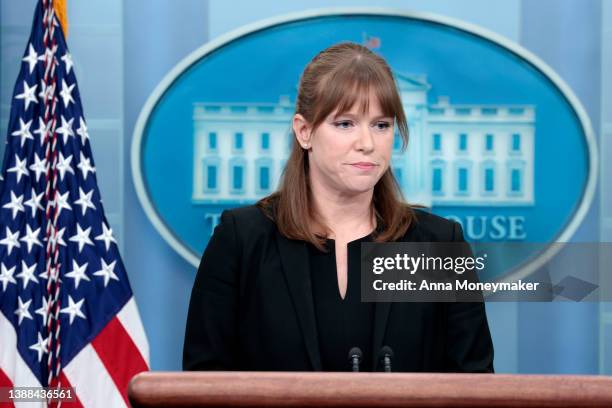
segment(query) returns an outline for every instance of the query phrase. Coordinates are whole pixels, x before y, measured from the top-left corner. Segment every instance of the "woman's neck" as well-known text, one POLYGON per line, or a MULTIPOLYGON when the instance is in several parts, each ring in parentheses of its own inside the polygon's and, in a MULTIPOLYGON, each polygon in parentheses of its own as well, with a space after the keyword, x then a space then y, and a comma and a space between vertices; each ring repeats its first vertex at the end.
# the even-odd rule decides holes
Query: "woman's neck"
POLYGON ((360 237, 370 232, 376 227, 375 218, 372 209, 372 204, 373 190, 367 191, 359 194, 349 195, 328 189, 314 182, 311 186, 312 198, 316 214, 321 218, 321 223, 327 226, 332 231, 333 235, 328 237, 338 239, 360 237))

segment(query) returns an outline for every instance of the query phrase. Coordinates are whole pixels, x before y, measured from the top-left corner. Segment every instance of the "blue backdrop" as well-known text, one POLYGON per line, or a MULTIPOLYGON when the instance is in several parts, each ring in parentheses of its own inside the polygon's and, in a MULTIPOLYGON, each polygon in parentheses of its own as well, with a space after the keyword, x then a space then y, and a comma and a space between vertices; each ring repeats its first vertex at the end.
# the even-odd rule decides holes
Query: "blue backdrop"
MULTIPOLYGON (((322 1, 246 1, 232 2, 191 0, 171 1, 119 0, 72 1, 68 0, 70 27, 68 41, 74 60, 85 113, 88 120, 101 191, 109 219, 117 237, 150 343, 152 368, 158 370, 180 370, 185 318, 195 269, 168 246, 145 215, 134 191, 130 169, 130 151, 135 122, 146 99, 168 71, 188 54, 206 42, 238 27, 267 17, 329 5, 322 1)), ((492 2, 483 0, 445 1, 342 1, 333 2, 337 6, 377 6, 438 13, 480 25, 519 43, 543 59, 569 84, 587 110, 598 138, 602 133, 612 138, 612 116, 602 108, 602 101, 610 100, 610 81, 602 66, 611 71, 612 17, 611 6, 600 0, 508 0, 492 2)), ((612 373, 612 309, 610 305, 558 303, 488 303, 487 309, 496 351, 495 365, 498 372, 537 373, 612 373)), ((0 2, 0 136, 5 137, 12 90, 31 24, 34 0, 0 2)), ((612 225, 609 221, 610 194, 601 197, 599 188, 590 211, 574 237, 576 241, 610 240, 612 225)), ((602 187, 612 173, 603 164, 598 184, 602 187)), ((602 143, 604 154, 611 151, 602 143)))

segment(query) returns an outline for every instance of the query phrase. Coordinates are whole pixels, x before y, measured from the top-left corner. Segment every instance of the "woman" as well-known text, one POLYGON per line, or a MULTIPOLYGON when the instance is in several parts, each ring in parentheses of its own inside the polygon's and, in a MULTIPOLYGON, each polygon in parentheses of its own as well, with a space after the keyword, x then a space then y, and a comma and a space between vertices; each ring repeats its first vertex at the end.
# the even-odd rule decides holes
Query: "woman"
POLYGON ((493 348, 483 303, 404 303, 360 302, 360 242, 415 241, 464 241, 460 224, 406 205, 389 166, 396 126, 406 148, 408 140, 408 129, 400 98, 390 68, 383 59, 364 47, 353 43, 341 43, 323 50, 309 63, 301 77, 293 123, 294 143, 278 190, 255 205, 224 211, 201 260, 190 301, 182 363, 185 370, 216 370, 347 371, 351 369, 347 355, 354 346, 362 351, 361 371, 381 371, 379 352, 385 345, 393 350, 392 371, 465 372, 493 372, 493 348))

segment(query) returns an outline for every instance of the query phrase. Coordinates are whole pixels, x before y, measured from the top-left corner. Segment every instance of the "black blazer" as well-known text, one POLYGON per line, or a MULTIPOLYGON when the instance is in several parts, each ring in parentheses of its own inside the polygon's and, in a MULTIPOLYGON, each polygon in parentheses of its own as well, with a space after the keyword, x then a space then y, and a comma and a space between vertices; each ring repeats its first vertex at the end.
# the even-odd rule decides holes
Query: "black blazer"
MULTIPOLYGON (((308 253, 305 241, 287 239, 279 233, 275 223, 265 216, 258 207, 252 205, 223 212, 201 260, 192 291, 187 321, 183 355, 183 370, 322 371, 311 285, 308 253)), ((377 353, 383 345, 390 346, 394 352, 393 371, 404 372, 493 372, 493 346, 483 303, 450 303, 376 302, 372 350, 377 353)), ((460 224, 415 208, 417 217, 401 241, 447 242, 464 240, 460 224)), ((372 366, 382 370, 373 354, 372 366)))

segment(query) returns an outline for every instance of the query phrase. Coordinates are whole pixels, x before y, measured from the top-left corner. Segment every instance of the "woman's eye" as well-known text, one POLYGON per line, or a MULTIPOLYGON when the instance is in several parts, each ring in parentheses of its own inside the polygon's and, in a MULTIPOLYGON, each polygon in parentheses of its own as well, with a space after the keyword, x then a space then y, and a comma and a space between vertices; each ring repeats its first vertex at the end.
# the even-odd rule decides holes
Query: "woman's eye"
POLYGON ((335 126, 341 128, 341 129, 345 129, 349 128, 352 124, 352 122, 348 121, 339 121, 335 123, 335 126))
POLYGON ((380 130, 385 130, 389 128, 391 126, 389 122, 378 122, 376 125, 377 129, 380 130))

